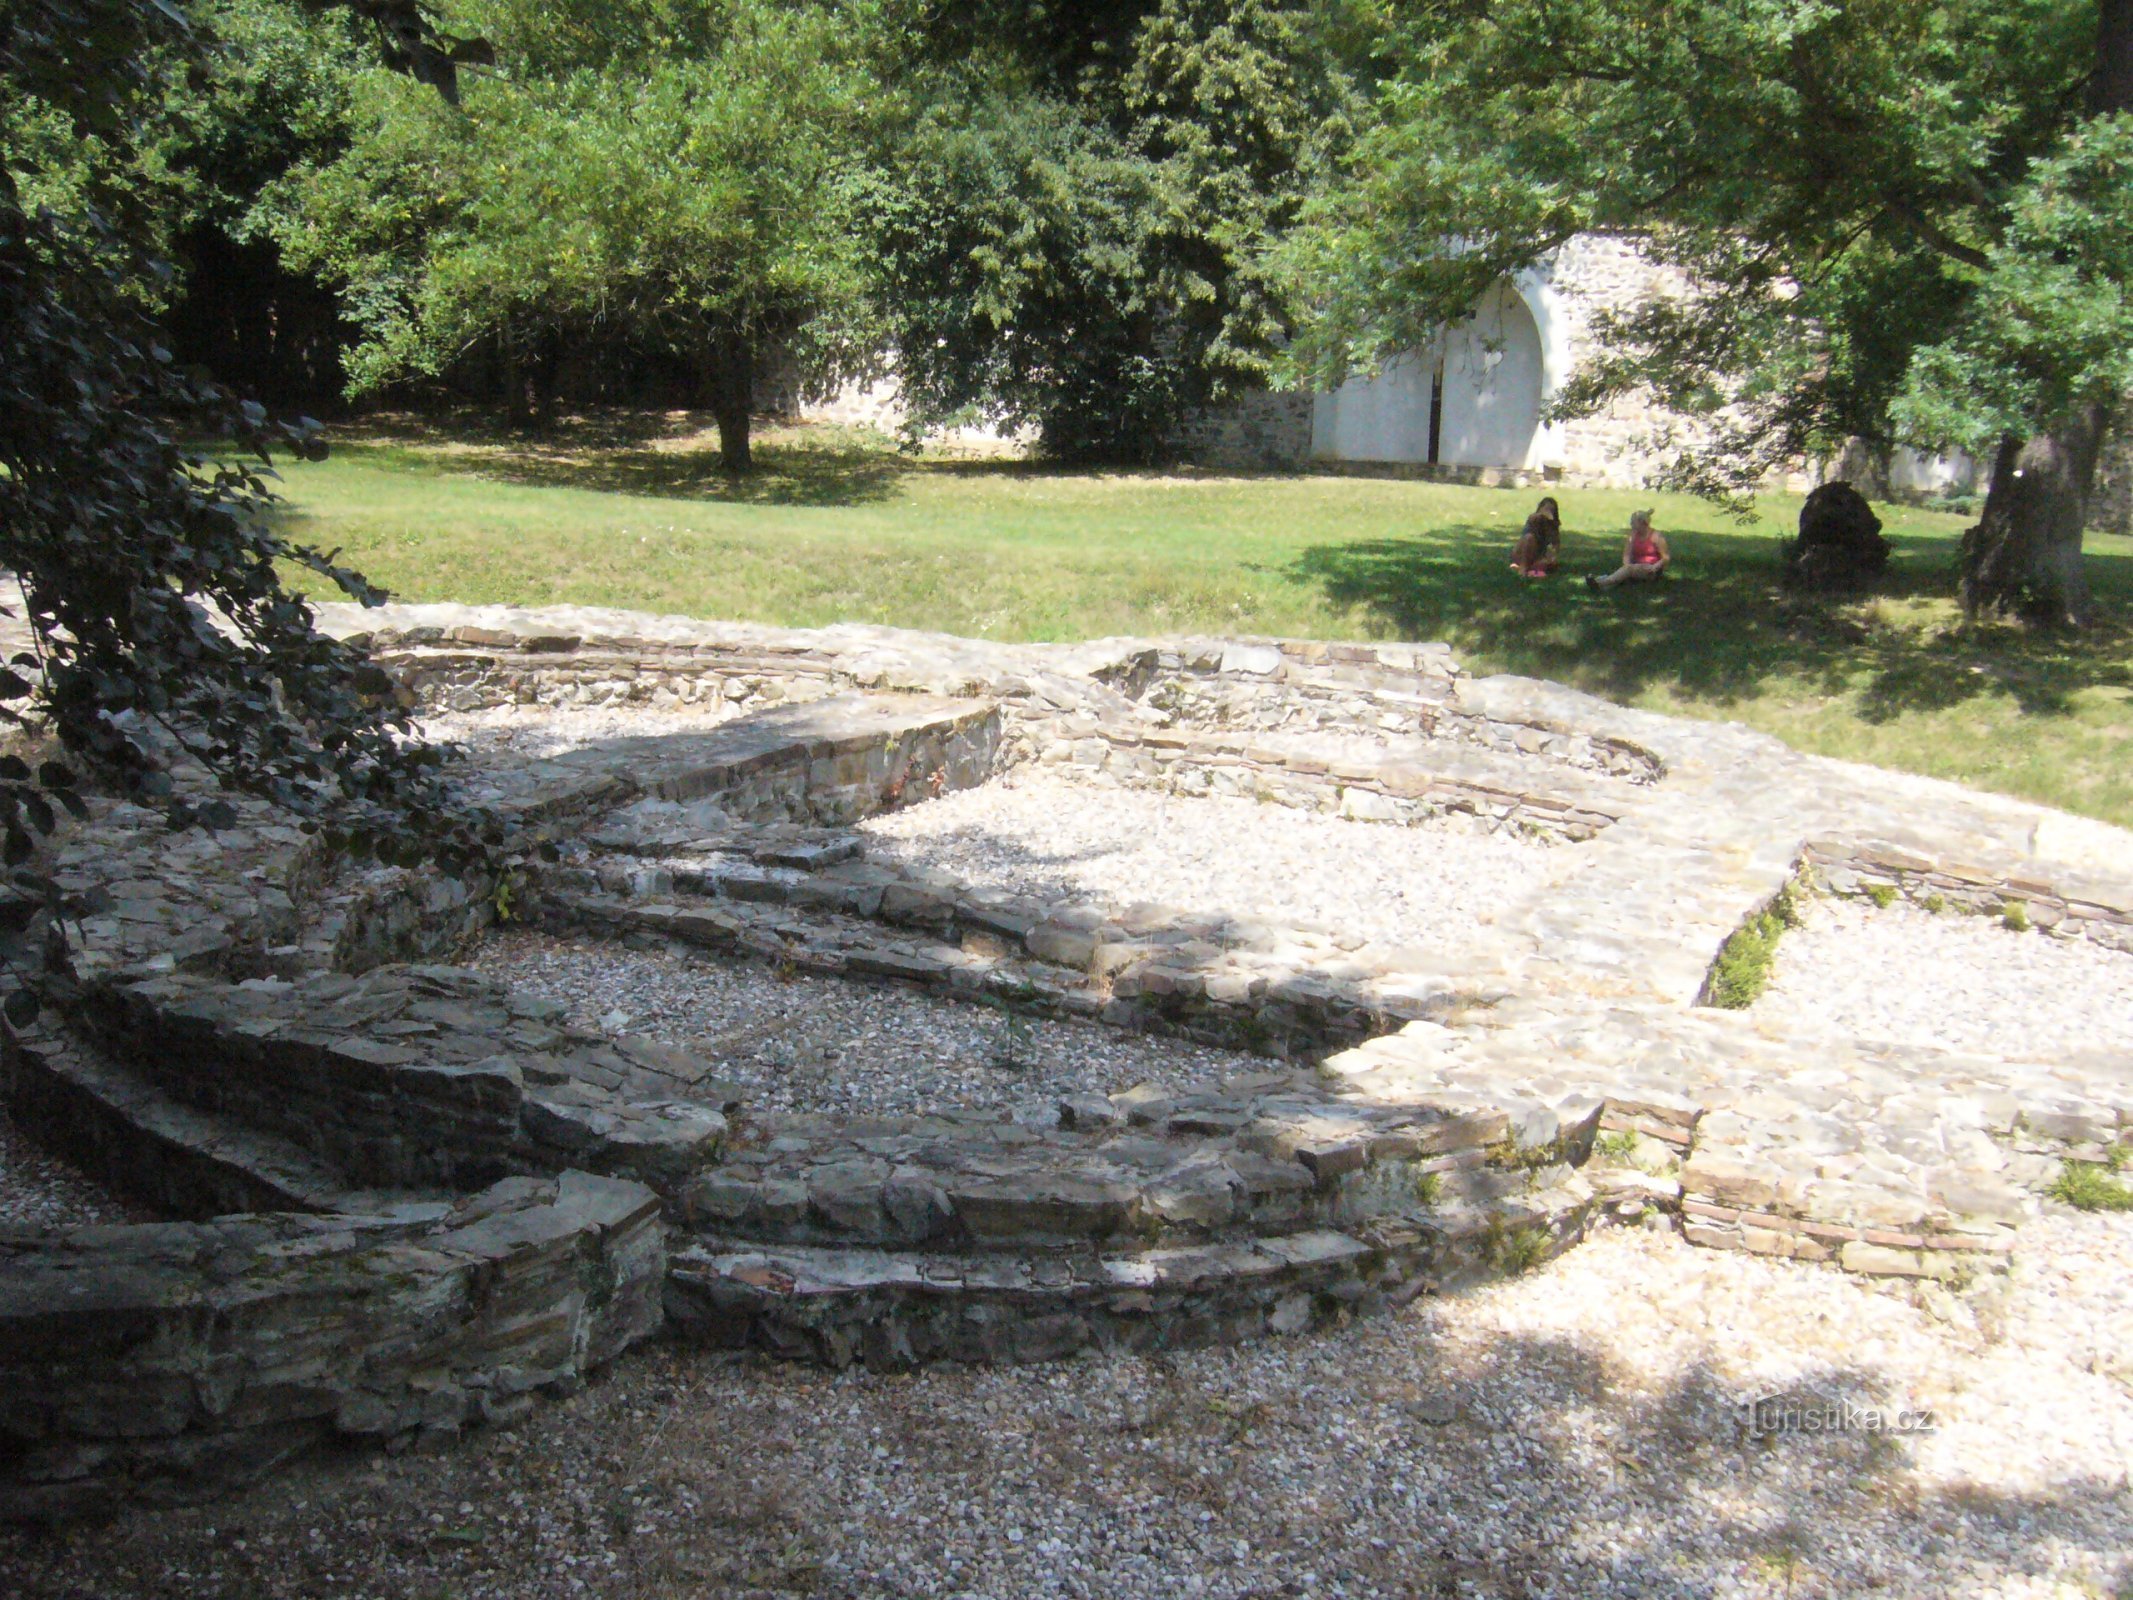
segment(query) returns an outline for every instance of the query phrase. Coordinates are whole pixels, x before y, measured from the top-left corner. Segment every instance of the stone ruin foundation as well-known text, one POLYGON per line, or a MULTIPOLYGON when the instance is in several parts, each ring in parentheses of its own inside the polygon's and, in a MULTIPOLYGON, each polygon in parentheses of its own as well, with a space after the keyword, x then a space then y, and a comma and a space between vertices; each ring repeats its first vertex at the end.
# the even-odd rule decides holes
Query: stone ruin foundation
POLYGON ((861 627, 795 632, 603 612, 329 608, 443 729, 471 736, 464 792, 512 820, 513 856, 488 882, 332 864, 292 822, 257 804, 222 834, 170 834, 152 814, 108 801, 54 847, 60 882, 107 896, 75 938, 79 981, 5 1050, 4 1091, 15 1126, 166 1221, 0 1229, 0 1512, 29 1518, 214 1489, 334 1435, 410 1440, 513 1414, 653 1335, 837 1365, 1041 1360, 1092 1347, 1171 1347, 1299 1332, 1543 1261, 1605 1225, 1675 1226, 1692 1242, 1897 1277, 1960 1281, 2004 1267, 2059 1166, 2133 1144, 2133 1062, 2108 1052, 2030 1060, 1955 1053, 1702 1005, 1725 939, 1788 891, 2004 909, 2054 936, 2133 953, 2133 839, 2024 804, 1803 756, 1749 730, 1636 713, 1541 682, 1467 675, 1443 647, 1194 639, 1020 648, 861 627), (498 924, 595 949, 629 948, 996 1012, 1005 1038, 1039 1025, 1111 1031, 1203 1066, 1106 1091, 1085 1083, 974 1107, 953 1092, 888 1113, 771 1099, 711 1053, 597 1026, 473 950, 498 924), (1427 919, 1396 939, 1363 917, 1293 918, 1090 891, 1053 873, 968 875, 858 825, 994 785, 1043 782, 1100 808, 1126 790, 1182 807, 1256 802, 1267 829, 1321 818, 1538 852, 1485 915, 1427 919))

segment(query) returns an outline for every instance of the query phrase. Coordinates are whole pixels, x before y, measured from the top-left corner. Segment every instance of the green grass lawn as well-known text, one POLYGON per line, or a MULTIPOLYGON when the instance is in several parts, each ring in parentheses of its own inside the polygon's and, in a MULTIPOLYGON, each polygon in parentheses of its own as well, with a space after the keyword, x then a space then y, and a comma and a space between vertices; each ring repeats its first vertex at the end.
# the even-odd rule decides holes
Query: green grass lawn
POLYGON ((572 602, 805 626, 852 619, 1016 641, 1185 632, 1449 640, 1472 669, 1550 676, 1637 706, 1752 724, 1808 750, 1966 781, 2133 826, 2133 539, 2094 536, 2088 562, 2106 620, 2080 638, 2032 637, 2012 627, 1963 627, 1948 596, 1960 517, 1881 506, 1897 556, 1881 596, 1837 605, 1784 598, 1775 586, 1775 543, 1797 518, 1797 497, 1770 496, 1746 526, 1691 498, 1563 490, 1565 577, 1531 584, 1507 570, 1508 546, 1538 492, 1468 488, 1398 478, 1067 472, 1010 462, 904 458, 864 436, 823 430, 766 437, 757 476, 731 483, 702 436, 647 420, 582 426, 538 447, 474 435, 369 429, 344 436, 328 462, 287 468, 290 532, 331 548, 402 598, 535 605, 572 602), (1593 595, 1575 577, 1614 564, 1630 509, 1651 503, 1678 559, 1665 584, 1593 595))

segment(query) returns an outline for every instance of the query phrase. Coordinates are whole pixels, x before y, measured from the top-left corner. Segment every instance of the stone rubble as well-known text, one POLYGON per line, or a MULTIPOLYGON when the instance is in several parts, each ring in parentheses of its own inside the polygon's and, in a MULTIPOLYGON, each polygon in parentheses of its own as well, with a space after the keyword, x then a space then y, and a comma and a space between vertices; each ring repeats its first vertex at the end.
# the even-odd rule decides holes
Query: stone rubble
MULTIPOLYGON (((667 1313, 685 1336, 847 1366, 1034 1359, 1093 1349, 1164 1352, 1341 1322, 1445 1286, 1524 1270, 1619 1224, 1677 1228, 1687 1242, 1893 1280, 1960 1321, 2024 1271, 2026 1240, 2059 1240, 2044 1192, 2066 1160, 2111 1161, 2133 1146, 2133 1077, 2123 1048, 1966 1053, 1821 1017, 1728 1014, 1696 1006, 1725 937, 1787 889, 2020 908, 2056 951, 2115 962, 2133 942, 2133 841, 2017 803, 1814 760, 1743 728, 1683 723, 1520 679, 1472 679, 1440 647, 1188 640, 1012 647, 858 627, 799 632, 563 609, 396 607, 325 615, 368 641, 411 703, 479 734, 463 790, 511 818, 524 853, 489 878, 456 885, 418 873, 336 871, 305 836, 257 806, 216 839, 161 833, 147 814, 106 806, 54 851, 67 884, 109 893, 82 931, 82 987, 5 1055, 6 1094, 23 1125, 189 1217, 256 1202, 377 1219, 459 1202, 475 1184, 604 1184, 584 1167, 643 1179, 674 1233, 667 1313), (770 980, 901 985, 1034 1030, 1092 1025, 1254 1051, 1261 1063, 1083 1082, 1066 1073, 1028 1101, 960 1104, 954 1078, 897 1063, 898 1037, 852 1075, 905 1097, 810 1111, 724 1069, 724 1055, 630 1038, 627 1007, 545 1002, 438 961, 507 916, 558 933, 763 962, 770 980), (1203 829, 1284 882, 1280 896, 1224 878, 1203 829), (1070 874, 1029 854, 1117 851, 1070 874), (1389 862, 1405 904, 1368 903, 1389 862), (610 720, 642 708, 671 721, 645 733, 610 720)), ((81 1501, 217 1438, 206 1400, 118 1443, 103 1413, 0 1414, 81 1501)), ((157 1229, 21 1235, 18 1276, 128 1274, 157 1229)), ((501 1356, 474 1339, 465 1355, 493 1386, 501 1356)), ((380 1429, 399 1439, 420 1422, 395 1401, 380 1429)), ((575 1383, 606 1344, 540 1382, 575 1383)))

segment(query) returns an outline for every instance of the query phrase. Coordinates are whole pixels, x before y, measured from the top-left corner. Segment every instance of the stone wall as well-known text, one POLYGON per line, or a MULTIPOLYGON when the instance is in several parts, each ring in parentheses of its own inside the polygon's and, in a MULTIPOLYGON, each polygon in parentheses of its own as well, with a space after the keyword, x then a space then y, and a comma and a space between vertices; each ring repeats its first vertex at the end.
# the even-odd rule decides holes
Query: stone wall
POLYGON ((1313 397, 1307 393, 1260 390, 1246 393, 1230 404, 1200 409, 1186 419, 1176 443, 1180 458, 1195 465, 1224 470, 1289 470, 1309 459, 1311 453, 1313 397))
POLYGON ((552 1174, 577 1165, 658 1182, 678 1178, 715 1154, 726 1122, 705 1106, 632 1097, 644 1080, 623 1046, 554 1025, 555 1006, 522 998, 458 968, 382 967, 361 977, 317 972, 295 982, 251 981, 239 985, 175 974, 92 986, 74 1015, 85 1038, 178 1101, 309 1153, 351 1188, 430 1192, 466 1190, 514 1174, 552 1174))
POLYGON ((176 1498, 256 1473, 328 1434, 389 1437, 453 1432, 469 1421, 508 1418, 542 1388, 567 1388, 659 1325, 666 1254, 657 1198, 636 1184, 572 1173, 553 1180, 512 1179, 456 1205, 437 1201, 369 1217, 236 1216, 209 1223, 0 1234, 0 1518, 77 1515, 116 1498, 176 1498))

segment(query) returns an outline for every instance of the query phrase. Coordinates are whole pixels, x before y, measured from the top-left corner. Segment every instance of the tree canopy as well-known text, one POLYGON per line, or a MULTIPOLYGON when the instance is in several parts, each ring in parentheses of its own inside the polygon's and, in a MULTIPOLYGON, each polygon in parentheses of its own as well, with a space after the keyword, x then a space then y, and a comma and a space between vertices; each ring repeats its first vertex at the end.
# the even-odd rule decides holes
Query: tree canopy
MULTIPOLYGON (((1675 485, 1723 495, 1795 455, 1829 456, 1847 437, 2007 455, 2005 481, 2028 442, 2071 428, 2089 441, 2057 500, 2085 496, 2097 435, 2124 391, 2121 232, 2119 107, 2099 100, 2121 1, 2019 0, 1916 6, 1904 0, 1505 0, 1484 6, 1451 1, 1408 8, 1391 56, 1397 63, 1343 182, 1324 196, 1283 257, 1311 316, 1292 350, 1294 376, 1323 383, 1376 363, 1465 311, 1485 285, 1592 229, 1635 233, 1655 261, 1678 271, 1681 289, 1602 322, 1606 347, 1559 399, 1566 415, 1589 411, 1637 386, 1711 424, 1706 446, 1684 452, 1670 471, 1675 485)), ((2086 599, 2063 527, 1981 598, 2078 612, 2086 599)))
POLYGON ((969 51, 927 76, 873 210, 881 241, 881 299, 916 422, 941 421, 968 409, 1036 432, 1047 452, 1065 459, 1146 460, 1164 456, 1190 410, 1262 385, 1289 329, 1290 310, 1267 270, 1265 245, 1285 229, 1348 141, 1364 30, 1341 5, 1275 0, 1160 0, 1139 6, 921 8, 915 36, 969 51))
POLYGON ((304 569, 359 600, 373 591, 328 554, 285 538, 265 515, 268 452, 314 450, 312 425, 272 423, 260 407, 177 365, 151 317, 169 270, 158 254, 166 193, 139 185, 141 173, 168 169, 154 147, 170 105, 209 64, 178 13, 151 0, 24 0, 0 13, 0 123, 72 136, 9 140, 0 163, 0 567, 11 577, 32 644, 0 670, 0 718, 56 746, 51 760, 0 755, 0 855, 20 869, 60 807, 78 810, 77 769, 91 764, 131 798, 168 807, 173 823, 226 821, 228 802, 172 783, 174 758, 196 762, 228 789, 269 798, 363 849, 396 858, 430 855, 458 863, 483 857, 496 838, 488 818, 453 806, 438 780, 439 753, 401 738, 406 718, 376 693, 380 675, 355 651, 317 632, 310 607, 284 585, 285 569, 304 569))
POLYGON ((801 354, 809 378, 825 383, 859 358, 868 297, 856 210, 864 145, 880 93, 841 8, 726 0, 684 5, 555 6, 500 0, 470 16, 495 47, 496 71, 471 78, 455 104, 396 74, 373 70, 360 83, 346 149, 296 170, 268 200, 270 224, 289 262, 338 284, 365 336, 350 365, 360 388, 440 371, 481 345, 492 345, 543 410, 558 367, 591 337, 621 337, 704 367, 711 377, 729 466, 747 465, 749 405, 756 362, 770 345, 801 354))

